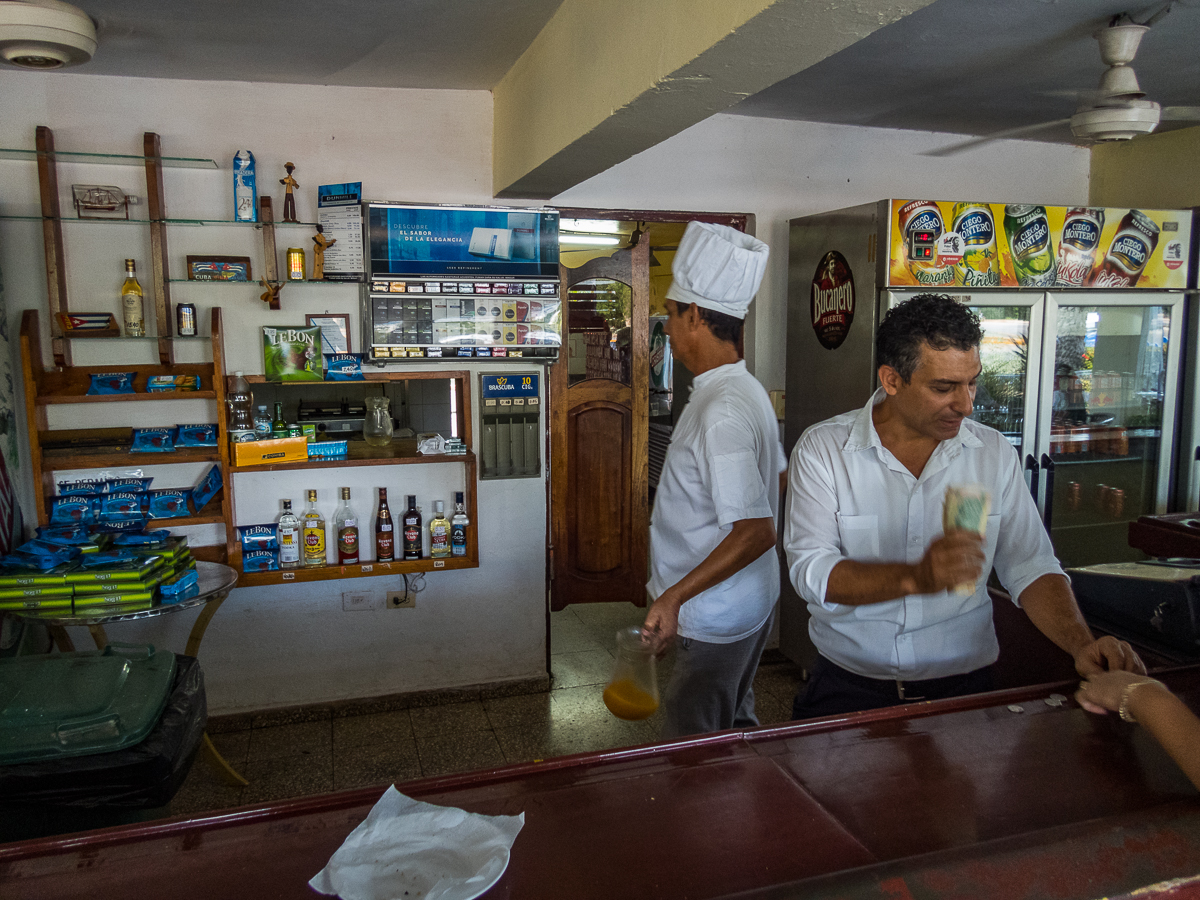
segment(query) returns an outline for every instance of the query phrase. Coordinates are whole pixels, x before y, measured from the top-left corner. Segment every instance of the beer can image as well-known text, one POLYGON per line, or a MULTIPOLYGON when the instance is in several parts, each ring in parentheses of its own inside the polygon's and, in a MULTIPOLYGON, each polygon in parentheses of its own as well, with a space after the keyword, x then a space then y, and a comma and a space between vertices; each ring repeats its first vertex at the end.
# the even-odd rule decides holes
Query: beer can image
POLYGON ((1023 205, 1007 205, 1005 209, 1004 222, 1014 273, 1019 286, 1046 287, 1054 285, 1057 277, 1057 265, 1046 210, 1043 206, 1023 205))
POLYGON ((517 343, 517 326, 514 324, 505 324, 501 326, 502 330, 502 337, 501 342, 505 345, 513 345, 517 343))
MULTIPOLYGON (((907 257, 910 244, 910 236, 915 232, 930 232, 936 241, 946 231, 940 208, 932 201, 914 200, 900 208, 898 215, 898 224, 903 237, 907 257)), ((954 283, 955 270, 953 266, 941 264, 936 259, 916 259, 908 258, 908 268, 919 285, 949 285, 954 283)))
POLYGON ((523 299, 519 299, 514 302, 516 318, 517 322, 523 322, 528 321, 530 306, 530 302, 523 299))
POLYGON ((516 343, 519 344, 524 345, 532 343, 530 339, 530 328, 528 324, 524 323, 518 323, 516 326, 516 343))
POLYGON ((1131 209, 1122 219, 1100 266, 1093 271, 1088 286, 1100 288, 1131 287, 1136 285, 1158 242, 1160 227, 1140 210, 1131 209))
POLYGON ((955 284, 971 287, 991 287, 1000 285, 1000 269, 997 249, 995 224, 990 207, 981 203, 960 202, 955 205, 953 212, 952 230, 961 237, 963 248, 963 257, 955 266, 955 284))
POLYGON ((507 300, 502 302, 501 307, 502 314, 501 315, 502 320, 506 322, 515 322, 517 317, 516 312, 516 301, 512 300, 507 300))
POLYGON ((288 280, 305 280, 305 252, 303 248, 289 248, 286 255, 287 265, 287 276, 288 280))
POLYGON ((195 336, 197 333, 197 321, 195 304, 191 303, 181 303, 176 305, 177 325, 177 332, 179 336, 195 336))
POLYGON ((1067 287, 1084 287, 1091 274, 1104 225, 1105 212, 1103 208, 1086 208, 1076 207, 1068 210, 1065 217, 1058 247, 1056 285, 1067 287))

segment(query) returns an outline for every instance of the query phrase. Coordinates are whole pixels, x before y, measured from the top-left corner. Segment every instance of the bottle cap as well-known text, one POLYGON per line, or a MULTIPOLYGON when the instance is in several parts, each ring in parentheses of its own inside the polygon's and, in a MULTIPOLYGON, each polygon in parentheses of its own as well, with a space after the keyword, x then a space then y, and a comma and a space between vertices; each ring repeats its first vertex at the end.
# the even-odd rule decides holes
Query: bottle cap
POLYGON ((317 493, 315 489, 307 489, 307 499, 310 501, 316 501, 316 493, 317 493))
POLYGON ((410 506, 415 506, 416 500, 416 495, 407 495, 407 501, 410 506))
POLYGON ((286 511, 291 509, 291 500, 289 499, 282 500, 283 507, 286 511))
POLYGON ((126 267, 132 267, 135 265, 135 261, 132 259, 126 259, 125 262, 126 267))
POLYGON ((350 487, 342 487, 340 490, 342 499, 346 500, 350 499, 350 487))
POLYGON ((439 500, 434 500, 433 505, 435 514, 441 515, 443 513, 444 507, 443 501, 439 500))
POLYGON ((464 502, 464 492, 455 492, 455 500, 458 505, 464 502))

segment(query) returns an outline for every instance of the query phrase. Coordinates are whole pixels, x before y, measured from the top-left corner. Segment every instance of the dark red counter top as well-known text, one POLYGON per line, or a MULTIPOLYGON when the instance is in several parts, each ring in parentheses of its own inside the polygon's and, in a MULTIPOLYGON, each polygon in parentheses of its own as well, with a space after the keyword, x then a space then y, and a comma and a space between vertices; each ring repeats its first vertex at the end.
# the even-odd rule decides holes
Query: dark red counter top
MULTIPOLYGON (((1072 684, 1011 691, 547 761, 397 785, 408 796, 482 813, 527 815, 507 872, 487 898, 712 898, 728 896, 965 897, 1097 897, 1200 872, 1200 808, 1195 790, 1146 734, 1114 717, 1089 716, 1069 700, 1045 702, 1053 694, 1069 697, 1072 684)), ((0 846, 0 896, 7 898, 196 897, 310 898, 307 883, 378 799, 382 789, 364 789, 212 815, 0 846)), ((1199 666, 1162 677, 1195 707, 1200 699, 1199 666)))

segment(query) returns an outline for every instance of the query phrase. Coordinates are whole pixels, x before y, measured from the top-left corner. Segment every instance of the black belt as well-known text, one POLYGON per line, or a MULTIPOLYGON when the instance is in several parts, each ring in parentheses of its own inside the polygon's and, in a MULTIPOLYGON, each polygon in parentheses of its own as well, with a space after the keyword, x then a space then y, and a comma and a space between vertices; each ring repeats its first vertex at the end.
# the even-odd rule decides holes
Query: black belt
POLYGON ((900 699, 913 701, 925 699, 929 693, 939 694, 954 690, 958 684, 991 668, 987 666, 969 672, 925 680, 880 679, 860 675, 841 667, 824 657, 820 657, 820 661, 830 668, 837 671, 838 675, 846 681, 886 697, 896 696, 900 699))

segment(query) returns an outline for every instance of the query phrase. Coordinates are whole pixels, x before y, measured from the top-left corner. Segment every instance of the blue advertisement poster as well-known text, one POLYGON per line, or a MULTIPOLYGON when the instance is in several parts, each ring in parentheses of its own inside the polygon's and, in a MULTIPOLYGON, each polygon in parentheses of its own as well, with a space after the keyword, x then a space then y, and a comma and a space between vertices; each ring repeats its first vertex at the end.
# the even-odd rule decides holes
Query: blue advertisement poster
POLYGON ((433 207, 369 204, 367 225, 371 276, 499 276, 521 278, 556 278, 558 274, 558 212, 550 210, 433 207))

